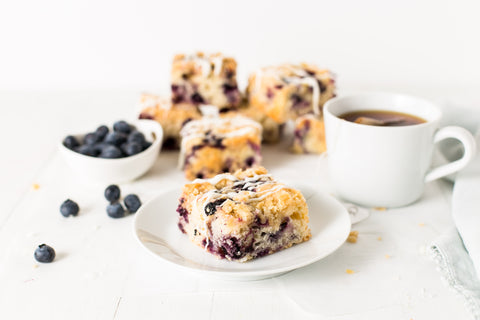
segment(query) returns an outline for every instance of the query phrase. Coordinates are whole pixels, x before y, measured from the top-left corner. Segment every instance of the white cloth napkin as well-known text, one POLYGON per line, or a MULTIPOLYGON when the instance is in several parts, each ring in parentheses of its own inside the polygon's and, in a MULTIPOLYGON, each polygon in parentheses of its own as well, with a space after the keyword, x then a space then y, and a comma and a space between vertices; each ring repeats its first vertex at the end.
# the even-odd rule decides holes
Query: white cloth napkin
MULTIPOLYGON (((467 309, 470 311, 474 319, 480 319, 480 231, 480 155, 478 152, 476 158, 463 170, 456 176, 452 200, 452 214, 455 225, 457 229, 449 232, 438 239, 430 246, 430 252, 448 286, 455 290, 458 294, 464 298, 467 309)), ((480 145, 480 130, 476 136, 477 145, 480 145)))
POLYGON ((464 299, 466 308, 472 315, 475 320, 480 320, 480 282, 477 277, 475 268, 470 257, 463 244, 462 240, 458 234, 456 229, 452 229, 432 243, 430 247, 430 253, 433 259, 436 263, 444 281, 451 288, 464 299))

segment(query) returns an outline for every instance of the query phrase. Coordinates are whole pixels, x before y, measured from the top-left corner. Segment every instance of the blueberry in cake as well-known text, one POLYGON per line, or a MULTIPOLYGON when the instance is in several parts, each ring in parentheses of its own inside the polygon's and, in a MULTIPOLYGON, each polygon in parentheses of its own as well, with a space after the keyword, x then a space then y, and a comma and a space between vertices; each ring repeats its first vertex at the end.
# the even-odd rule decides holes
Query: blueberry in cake
POLYGON ((291 149, 292 153, 303 154, 319 154, 326 151, 325 132, 324 123, 323 118, 312 114, 307 114, 296 119, 295 124, 293 143, 291 149))
POLYGON ((237 115, 230 117, 205 117, 201 119, 188 122, 182 129, 180 134, 182 138, 179 166, 184 170, 186 178, 190 180, 197 178, 209 178, 221 173, 228 172, 232 173, 239 169, 246 169, 260 164, 261 160, 261 140, 262 128, 259 123, 253 120, 242 116, 237 115))
POLYGON ((250 76, 247 91, 249 101, 252 106, 261 110, 268 116, 280 124, 308 113, 313 113, 320 115, 324 103, 329 99, 335 96, 335 84, 333 76, 328 70, 319 68, 313 65, 304 63, 299 65, 287 64, 262 68, 250 76))
POLYGON ((179 217, 178 227, 194 243, 219 258, 225 258, 232 261, 243 262, 282 250, 311 239, 311 234, 308 224, 309 220, 307 204, 302 194, 298 191, 274 180, 262 166, 245 170, 240 170, 232 174, 221 174, 209 180, 198 179, 184 186, 177 210, 179 217))
POLYGON ((149 94, 142 94, 137 107, 140 111, 139 119, 149 119, 154 120, 160 123, 164 132, 163 143, 163 147, 167 149, 178 149, 180 146, 180 131, 184 124, 192 120, 201 118, 201 113, 197 106, 185 103, 176 104, 172 104, 170 100, 157 95, 149 94))
POLYGON ((237 85, 236 74, 237 62, 232 58, 223 56, 221 53, 209 54, 205 54, 201 52, 189 55, 183 54, 179 54, 174 57, 171 75, 171 81, 172 103, 187 103, 196 105, 205 104, 214 105, 223 110, 235 109, 239 104, 241 100, 240 92, 237 85))

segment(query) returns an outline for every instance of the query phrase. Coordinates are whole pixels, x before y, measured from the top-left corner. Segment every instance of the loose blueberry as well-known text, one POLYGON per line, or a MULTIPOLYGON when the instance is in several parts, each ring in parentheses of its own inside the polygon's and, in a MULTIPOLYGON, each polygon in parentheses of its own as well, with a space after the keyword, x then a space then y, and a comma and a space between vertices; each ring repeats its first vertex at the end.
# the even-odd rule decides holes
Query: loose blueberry
POLYGON ((80 145, 77 139, 74 137, 70 135, 63 140, 63 145, 69 149, 71 149, 72 150, 80 145))
POLYGON ((129 134, 131 131, 131 126, 125 121, 121 120, 114 123, 113 127, 114 131, 119 132, 126 134, 129 134))
POLYGON ((98 139, 103 140, 109 132, 109 128, 103 124, 96 129, 95 134, 100 138, 98 139))
POLYGON ((99 157, 109 159, 113 159, 120 158, 123 156, 122 151, 118 148, 112 145, 108 145, 110 146, 106 146, 101 152, 99 156, 99 157))
POLYGON ((67 200, 63 202, 60 208, 60 210, 61 214, 65 217, 73 216, 77 216, 79 211, 79 207, 77 203, 69 199, 67 199, 67 200))
POLYGON ((111 203, 113 203, 119 200, 121 192, 119 187, 116 185, 111 185, 107 187, 104 192, 104 195, 107 201, 108 201, 111 203))
POLYGON ((106 135, 104 142, 118 147, 120 146, 127 141, 127 137, 125 134, 118 132, 111 132, 106 135))
POLYGON ((124 202, 125 206, 130 213, 134 213, 140 208, 141 204, 141 202, 138 196, 134 194, 130 194, 125 197, 124 202))
POLYGON ((131 156, 139 153, 144 150, 141 144, 134 142, 129 142, 131 143, 126 143, 126 144, 122 146, 122 149, 127 156, 131 156))
POLYGON ((55 257, 55 250, 51 247, 45 244, 40 244, 35 251, 34 256, 34 257, 38 262, 45 263, 49 263, 53 261, 55 257))
POLYGON ((96 146, 92 145, 85 144, 76 148, 75 151, 81 154, 94 157, 98 156, 99 152, 95 147, 96 146))
POLYGON ((92 145, 96 143, 101 141, 100 137, 95 133, 90 133, 86 134, 83 140, 83 143, 88 145, 92 145))
POLYGON ((136 142, 140 144, 142 144, 146 141, 145 138, 144 134, 138 131, 134 131, 132 132, 131 132, 127 139, 127 142, 136 142))
POLYGON ((125 216, 125 210, 121 204, 117 202, 118 203, 110 204, 108 205, 106 210, 109 217, 114 218, 121 218, 125 216))

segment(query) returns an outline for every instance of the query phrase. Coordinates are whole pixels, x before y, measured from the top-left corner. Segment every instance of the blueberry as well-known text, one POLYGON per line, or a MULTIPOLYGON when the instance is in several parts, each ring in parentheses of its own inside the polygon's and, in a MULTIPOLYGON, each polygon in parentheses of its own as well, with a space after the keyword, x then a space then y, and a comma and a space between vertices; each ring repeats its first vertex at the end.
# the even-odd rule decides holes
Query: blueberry
POLYGON ((114 218, 121 218, 125 216, 125 210, 121 204, 117 202, 117 203, 107 205, 107 210, 106 210, 109 217, 114 218))
POLYGON ((129 142, 131 143, 126 143, 123 147, 122 145, 122 149, 127 156, 131 156, 139 153, 144 150, 141 144, 134 142, 129 142))
POLYGON ((146 141, 145 138, 144 134, 138 131, 134 131, 132 132, 131 132, 127 139, 127 142, 136 142, 140 144, 142 144, 146 141))
POLYGON ((77 139, 74 137, 70 135, 63 140, 63 145, 69 149, 71 149, 72 150, 80 145, 77 139))
POLYGON ((253 157, 248 157, 245 161, 246 166, 248 167, 252 167, 252 166, 255 162, 255 158, 253 157))
POLYGON ((84 144, 86 145, 82 145, 75 149, 75 151, 81 154, 94 157, 98 156, 100 152, 96 149, 94 145, 90 145, 84 144))
POLYGON ((127 137, 125 134, 118 132, 111 132, 106 135, 104 142, 118 147, 120 146, 127 141, 127 137))
POLYGON ((141 204, 141 202, 138 196, 134 194, 130 194, 125 197, 124 202, 125 206, 130 213, 134 213, 140 208, 141 204))
POLYGON ((146 140, 142 146, 142 149, 145 150, 149 148, 149 147, 153 144, 147 141, 146 140))
POLYGON ((99 157, 109 159, 121 158, 123 156, 122 151, 118 148, 112 145, 109 145, 102 149, 102 150, 99 156, 99 157))
POLYGON ((45 244, 40 244, 36 250, 35 249, 34 257, 38 262, 45 263, 49 263, 53 261, 55 257, 55 250, 51 247, 45 244))
POLYGON ((65 217, 73 216, 77 216, 79 211, 79 207, 77 203, 69 199, 67 199, 67 200, 63 202, 60 208, 60 210, 61 214, 65 217))
POLYGON ((215 207, 220 206, 227 200, 225 199, 219 199, 215 201, 208 203, 205 207, 204 211, 207 216, 215 214, 217 209, 217 208, 215 207))
POLYGON ((125 121, 121 120, 114 123, 113 128, 115 132, 120 132, 125 134, 129 134, 131 131, 131 126, 125 121))
POLYGON ((96 129, 95 133, 101 141, 102 140, 103 140, 109 132, 108 126, 102 125, 96 129))
POLYGON ((95 133, 90 133, 86 134, 83 140, 83 143, 88 145, 92 145, 96 143, 101 141, 100 137, 95 133))
POLYGON ((204 103, 204 100, 202 96, 197 92, 195 92, 195 93, 190 96, 192 97, 190 97, 193 103, 200 104, 204 103))
POLYGON ((121 192, 120 193, 120 188, 116 185, 110 185, 105 189, 104 194, 105 198, 111 203, 113 203, 119 200, 121 192))
POLYGON ((93 147, 97 153, 99 155, 103 150, 104 149, 108 146, 109 146, 111 145, 105 142, 100 142, 95 144, 94 143, 93 147))
POLYGON ((153 116, 145 112, 143 112, 139 115, 139 119, 144 119, 153 120, 154 118, 153 116))

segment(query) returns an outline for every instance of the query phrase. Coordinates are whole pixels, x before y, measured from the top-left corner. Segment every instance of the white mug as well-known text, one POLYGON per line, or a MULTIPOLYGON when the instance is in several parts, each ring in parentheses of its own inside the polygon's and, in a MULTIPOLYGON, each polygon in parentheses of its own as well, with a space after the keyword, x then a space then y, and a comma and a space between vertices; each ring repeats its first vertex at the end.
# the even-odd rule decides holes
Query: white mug
POLYGON ((475 140, 468 131, 460 127, 450 126, 438 129, 441 116, 441 110, 429 101, 406 95, 386 93, 366 93, 334 98, 325 103, 324 112, 328 163, 331 182, 338 195, 346 200, 367 206, 378 207, 397 207, 410 204, 421 197, 425 183, 453 173, 465 167, 474 157, 476 150, 475 140), (379 110, 405 113, 424 119, 425 123, 403 126, 376 126, 354 123, 339 118, 345 113, 364 110, 379 110), (432 156, 435 143, 448 138, 458 139, 464 146, 464 154, 462 158, 453 162, 431 169, 432 156))

